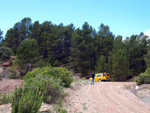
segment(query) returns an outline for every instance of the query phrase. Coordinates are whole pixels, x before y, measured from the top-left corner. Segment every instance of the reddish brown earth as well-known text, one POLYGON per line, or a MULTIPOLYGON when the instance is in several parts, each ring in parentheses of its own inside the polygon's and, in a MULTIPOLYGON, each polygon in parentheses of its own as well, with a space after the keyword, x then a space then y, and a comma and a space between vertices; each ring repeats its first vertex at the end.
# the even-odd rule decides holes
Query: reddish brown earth
POLYGON ((0 80, 0 96, 2 93, 6 93, 14 91, 15 87, 15 86, 19 86, 21 84, 22 80, 18 79, 14 80, 16 79, 10 79, 2 78, 4 79, 0 80))
POLYGON ((68 88, 69 96, 66 98, 65 107, 69 113, 75 113, 73 112, 81 113, 79 112, 86 113, 150 113, 150 104, 145 102, 138 97, 136 96, 130 91, 125 88, 128 86, 133 86, 133 87, 137 84, 134 82, 99 82, 92 85, 90 85, 90 83, 87 85, 80 86, 80 88, 74 89, 75 88, 69 89, 68 88))

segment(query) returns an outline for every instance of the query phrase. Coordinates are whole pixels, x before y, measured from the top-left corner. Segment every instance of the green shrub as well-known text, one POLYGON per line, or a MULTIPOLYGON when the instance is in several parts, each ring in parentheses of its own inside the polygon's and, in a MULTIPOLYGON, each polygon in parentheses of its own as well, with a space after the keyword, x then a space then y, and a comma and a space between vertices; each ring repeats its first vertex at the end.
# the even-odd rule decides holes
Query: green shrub
POLYGON ((46 75, 42 75, 36 76, 33 78, 25 80, 25 84, 29 86, 30 88, 30 86, 34 86, 34 85, 38 87, 39 87, 40 91, 41 91, 40 93, 44 95, 44 98, 43 99, 45 103, 49 103, 56 102, 60 99, 62 99, 64 96, 63 88, 64 87, 60 86, 61 81, 58 79, 54 79, 50 76, 45 74, 46 75))
POLYGON ((28 38, 30 39, 27 39, 23 40, 19 46, 18 50, 17 51, 17 57, 20 62, 24 64, 30 63, 33 64, 40 60, 40 56, 37 42, 36 40, 32 39, 28 38))
POLYGON ((141 79, 137 79, 136 81, 137 85, 139 85, 143 84, 143 81, 141 79))
POLYGON ((37 62, 35 66, 36 67, 40 67, 41 68, 42 67, 51 66, 48 62, 41 60, 37 62))
POLYGON ((15 79, 20 77, 18 73, 17 75, 17 70, 15 69, 16 68, 12 66, 10 69, 9 79, 10 78, 11 79, 15 79))
POLYGON ((60 108, 59 111, 61 113, 67 113, 66 109, 62 108, 60 108))
POLYGON ((53 64, 53 66, 60 66, 61 63, 59 62, 61 61, 55 60, 53 64))
POLYGON ((67 110, 59 106, 54 106, 53 110, 49 110, 49 111, 43 113, 67 113, 67 110))
POLYGON ((140 80, 144 82, 146 84, 150 84, 150 74, 147 74, 144 73, 140 74, 140 80))
POLYGON ((34 76, 44 75, 48 75, 54 78, 55 79, 60 79, 61 81, 61 85, 67 87, 69 87, 73 80, 73 78, 71 77, 73 77, 72 73, 65 68, 59 67, 44 67, 42 68, 37 68, 32 71, 27 73, 24 78, 26 80, 32 78, 36 77, 34 76))
POLYGON ((41 106, 43 98, 43 95, 39 94, 40 91, 38 87, 37 86, 33 86, 27 87, 29 86, 25 85, 22 84, 20 88, 16 88, 13 96, 12 97, 12 111, 10 112, 15 113, 37 113, 41 106))
POLYGON ((19 69, 22 67, 23 67, 23 65, 19 60, 17 57, 12 64, 12 67, 15 67, 19 69))
POLYGON ((141 77, 136 81, 138 85, 145 84, 150 84, 150 68, 149 68, 143 73, 141 73, 139 77, 141 77))
POLYGON ((0 97, 0 105, 10 103, 11 101, 12 94, 10 93, 6 93, 8 94, 2 94, 0 97))
POLYGON ((3 61, 5 59, 9 59, 12 54, 13 54, 11 49, 7 47, 0 47, 0 61, 3 61))

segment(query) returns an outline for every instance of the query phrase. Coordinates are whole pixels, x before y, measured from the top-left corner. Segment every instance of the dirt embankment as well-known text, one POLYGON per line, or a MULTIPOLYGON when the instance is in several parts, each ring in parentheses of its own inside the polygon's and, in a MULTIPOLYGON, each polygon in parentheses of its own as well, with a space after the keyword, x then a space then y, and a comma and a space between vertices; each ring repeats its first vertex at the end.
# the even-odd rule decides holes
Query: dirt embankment
POLYGON ((16 79, 8 79, 2 78, 4 79, 0 80, 0 96, 2 93, 6 93, 14 91, 15 87, 15 86, 19 86, 21 83, 22 82, 24 81, 19 79, 14 80, 16 79))
POLYGON ((150 104, 145 102, 131 92, 132 91, 127 90, 125 86, 127 85, 135 87, 136 85, 136 83, 132 82, 99 82, 94 85, 90 85, 90 82, 89 83, 89 84, 81 86, 81 88, 77 89, 69 89, 69 95, 70 96, 66 97, 65 103, 65 107, 69 113, 79 112, 88 113, 149 113, 150 111, 150 104))
MULTIPOLYGON (((150 103, 150 84, 145 84, 138 86, 136 90, 134 86, 134 88, 129 88, 129 92, 130 91, 138 97, 142 99, 144 101, 148 103, 150 103)), ((131 86, 130 85, 130 87, 131 87, 131 86)))

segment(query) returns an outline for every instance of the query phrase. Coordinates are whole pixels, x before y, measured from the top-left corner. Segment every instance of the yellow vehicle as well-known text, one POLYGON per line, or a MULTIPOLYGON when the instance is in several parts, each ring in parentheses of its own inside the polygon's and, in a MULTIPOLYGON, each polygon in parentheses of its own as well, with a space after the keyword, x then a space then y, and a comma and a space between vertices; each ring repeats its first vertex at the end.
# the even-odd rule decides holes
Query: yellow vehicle
MULTIPOLYGON (((95 81, 108 80, 110 80, 110 78, 109 73, 99 73, 95 74, 94 82, 95 81)), ((88 79, 91 80, 92 80, 92 78, 92 77, 88 79)))

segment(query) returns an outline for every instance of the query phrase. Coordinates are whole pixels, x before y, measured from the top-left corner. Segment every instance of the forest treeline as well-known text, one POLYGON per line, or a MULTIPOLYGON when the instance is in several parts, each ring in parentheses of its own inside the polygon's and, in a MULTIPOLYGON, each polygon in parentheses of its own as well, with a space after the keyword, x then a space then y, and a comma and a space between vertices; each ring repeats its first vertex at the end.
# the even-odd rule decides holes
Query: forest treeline
POLYGON ((136 76, 145 71, 150 64, 150 60, 149 56, 150 52, 149 41, 148 36, 145 36, 143 32, 138 35, 133 35, 124 39, 121 35, 115 36, 110 30, 108 25, 100 24, 98 32, 91 26, 86 22, 83 24, 82 28, 77 28, 72 24, 65 26, 61 23, 58 25, 54 24, 50 21, 46 21, 40 24, 39 21, 32 22, 31 18, 25 18, 18 22, 11 28, 7 32, 4 39, 2 36, 2 32, 0 29, 0 41, 1 39, 0 47, 4 46, 8 47, 12 50, 14 55, 16 55, 19 46, 21 42, 25 39, 31 38, 36 40, 38 46, 38 50, 43 61, 48 63, 52 66, 57 66, 64 65, 67 67, 74 69, 75 72, 80 72, 83 76, 87 76, 91 71, 100 72, 110 72, 114 80, 125 80, 131 76, 136 76))

